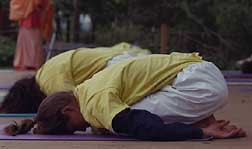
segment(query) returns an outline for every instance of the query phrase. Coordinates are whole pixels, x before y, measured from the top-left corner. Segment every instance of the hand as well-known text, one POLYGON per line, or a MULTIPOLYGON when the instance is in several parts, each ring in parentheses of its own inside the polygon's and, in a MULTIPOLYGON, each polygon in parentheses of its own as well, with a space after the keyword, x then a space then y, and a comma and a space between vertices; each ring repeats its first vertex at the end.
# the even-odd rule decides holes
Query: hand
POLYGON ((208 127, 202 129, 205 137, 213 136, 214 138, 221 139, 234 138, 241 137, 245 137, 246 135, 245 131, 240 128, 235 127, 237 126, 232 125, 228 125, 229 123, 229 121, 220 120, 222 121, 218 121, 215 123, 210 124, 208 127))
MULTIPOLYGON (((231 132, 233 130, 238 129, 237 126, 233 125, 227 125, 223 127, 222 130, 226 132, 231 132)), ((246 137, 246 133, 242 128, 241 130, 236 137, 246 137)), ((225 121, 226 120, 217 120, 216 123, 221 123, 225 121)))
MULTIPOLYGON (((236 129, 239 129, 234 125, 229 125, 225 126, 222 130, 226 132, 230 132, 236 129)), ((246 137, 246 133, 242 128, 237 135, 236 137, 246 137)))

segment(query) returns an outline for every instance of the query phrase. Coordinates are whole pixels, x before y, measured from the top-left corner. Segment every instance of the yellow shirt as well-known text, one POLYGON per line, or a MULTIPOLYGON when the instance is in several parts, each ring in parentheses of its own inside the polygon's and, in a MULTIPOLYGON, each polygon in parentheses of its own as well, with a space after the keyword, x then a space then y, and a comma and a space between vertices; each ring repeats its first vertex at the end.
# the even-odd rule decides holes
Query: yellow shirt
POLYGON ((37 71, 36 76, 36 81, 39 85, 41 90, 47 95, 50 95, 56 92, 73 90, 76 86, 80 84, 84 81, 92 77, 96 73, 104 69, 108 61, 115 56, 122 54, 125 51, 130 51, 136 53, 144 52, 149 50, 137 49, 132 49, 124 45, 130 45, 126 43, 122 43, 109 48, 101 47, 93 49, 82 48, 75 50, 68 51, 58 55, 52 58, 48 61, 37 71))
POLYGON ((114 116, 129 106, 132 105, 140 100, 145 96, 149 95, 154 92, 162 88, 167 85, 171 84, 181 70, 191 64, 203 61, 196 53, 189 54, 181 53, 173 53, 169 55, 153 55, 140 57, 126 60, 119 63, 101 71, 93 76, 93 77, 75 88, 74 93, 78 101, 80 106, 81 112, 85 119, 93 126, 99 128, 105 128, 113 131, 111 126, 114 116))

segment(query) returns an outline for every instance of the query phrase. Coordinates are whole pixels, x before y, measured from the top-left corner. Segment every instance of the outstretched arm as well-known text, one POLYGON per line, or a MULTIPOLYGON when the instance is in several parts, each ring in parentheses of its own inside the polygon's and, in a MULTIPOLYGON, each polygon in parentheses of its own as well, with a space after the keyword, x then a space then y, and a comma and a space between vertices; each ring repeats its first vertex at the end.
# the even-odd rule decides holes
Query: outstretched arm
POLYGON ((180 123, 165 124, 160 117, 149 112, 145 110, 133 110, 128 108, 117 114, 114 118, 113 117, 112 126, 115 132, 129 135, 140 139, 147 140, 156 140, 160 141, 164 140, 171 141, 175 141, 193 139, 200 139, 212 136, 212 137, 217 138, 228 138, 237 137, 241 129, 234 129, 229 132, 222 130, 222 128, 228 125, 228 122, 216 123, 209 126, 203 129, 194 127, 193 126, 180 123))
POLYGON ((127 108, 115 116, 112 122, 112 126, 115 132, 125 134, 127 134, 134 137, 145 140, 170 140, 172 141, 192 139, 199 139, 203 137, 203 133, 202 129, 192 127, 192 126, 180 123, 166 124, 161 120, 161 118, 145 110, 135 110, 127 108))

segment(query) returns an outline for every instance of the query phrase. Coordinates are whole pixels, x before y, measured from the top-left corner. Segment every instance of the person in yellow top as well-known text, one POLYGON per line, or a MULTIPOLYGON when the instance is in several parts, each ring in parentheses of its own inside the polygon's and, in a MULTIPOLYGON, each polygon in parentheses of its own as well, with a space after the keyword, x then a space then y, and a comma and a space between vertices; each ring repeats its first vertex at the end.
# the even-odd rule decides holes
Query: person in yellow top
POLYGON ((127 43, 121 43, 111 47, 100 47, 93 49, 82 48, 75 50, 71 50, 58 55, 52 58, 45 63, 36 73, 34 77, 22 79, 16 82, 12 87, 0 107, 0 111, 3 113, 36 113, 37 109, 43 98, 56 92, 63 91, 68 91, 73 90, 76 86, 80 84, 84 81, 91 78, 94 74, 100 71, 109 65, 111 65, 125 59, 138 56, 145 55, 151 53, 147 50, 143 49, 134 47, 127 43))
MULTIPOLYGON (((215 138, 224 138, 241 137, 246 135, 242 129, 228 125, 228 121, 215 121, 207 123, 204 127, 198 124, 213 114, 215 111, 226 103, 227 93, 227 87, 224 79, 219 70, 214 64, 204 61, 195 53, 173 53, 169 55, 153 55, 133 58, 123 61, 97 73, 90 79, 77 86, 72 92, 59 92, 47 97, 40 105, 35 121, 29 120, 23 121, 26 131, 19 130, 14 132, 8 127, 5 129, 8 134, 14 135, 25 132, 32 128, 36 122, 37 126, 34 133, 43 134, 70 134, 78 130, 84 130, 90 126, 101 129, 105 129, 117 134, 125 134, 137 138, 147 140, 177 140, 215 138), (145 107, 137 106, 137 104, 147 104, 150 102, 145 98, 149 97, 155 100, 155 95, 161 98, 155 101, 159 104, 168 104, 155 112, 150 109, 160 108, 158 104, 150 107, 145 107), (160 96, 159 94, 165 87, 170 87, 174 88, 165 94, 175 95, 170 98, 160 96), (159 111, 169 111, 170 108, 176 109, 177 113, 169 113, 172 115, 158 115, 159 111), (173 105, 169 103, 165 103, 166 100, 180 101, 181 104, 174 103, 173 105), (198 113, 197 118, 191 117, 195 112, 198 113), (165 117, 177 117, 171 121, 165 117), (191 124, 187 124, 191 118, 191 124), (204 108, 196 108, 198 106, 204 108)), ((21 126, 14 126, 20 128, 24 128, 21 126)))

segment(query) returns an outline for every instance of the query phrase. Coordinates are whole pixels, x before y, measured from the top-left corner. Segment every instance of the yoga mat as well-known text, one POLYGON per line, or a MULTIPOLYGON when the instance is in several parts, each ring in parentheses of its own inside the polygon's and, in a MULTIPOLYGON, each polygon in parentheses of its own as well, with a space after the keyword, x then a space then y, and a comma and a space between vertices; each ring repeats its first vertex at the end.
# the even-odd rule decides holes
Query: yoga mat
POLYGON ((241 88, 240 86, 238 90, 242 92, 252 92, 252 86, 242 86, 241 88))
POLYGON ((0 85, 0 90, 7 90, 11 88, 13 86, 11 85, 0 85))
POLYGON ((252 82, 228 82, 227 80, 227 84, 231 86, 231 85, 238 86, 252 86, 252 82))
POLYGON ((46 141, 137 141, 137 139, 132 138, 128 137, 112 135, 107 135, 105 136, 88 134, 84 134, 66 135, 39 135, 29 134, 13 136, 9 136, 2 134, 0 134, 0 140, 23 140, 46 141))
POLYGON ((30 132, 27 134, 20 135, 14 136, 9 136, 4 134, 3 129, 6 125, 0 125, 0 140, 21 140, 40 141, 141 141, 127 136, 109 135, 97 135, 85 133, 82 133, 70 135, 37 135, 33 134, 30 132))
POLYGON ((247 79, 235 78, 227 78, 226 81, 229 82, 252 82, 252 77, 251 79, 247 79))
MULTIPOLYGON (((69 135, 37 135, 33 134, 30 132, 26 134, 14 136, 9 136, 3 133, 3 129, 5 125, 0 125, 0 140, 17 140, 36 141, 141 141, 143 140, 133 138, 128 136, 110 135, 96 135, 88 133, 77 134, 69 135)), ((207 137, 209 138, 199 139, 193 139, 187 141, 209 141, 213 140, 213 137, 207 137)))
POLYGON ((246 74, 245 74, 240 71, 222 71, 223 74, 225 78, 252 78, 252 74, 248 74, 250 73, 246 74))

